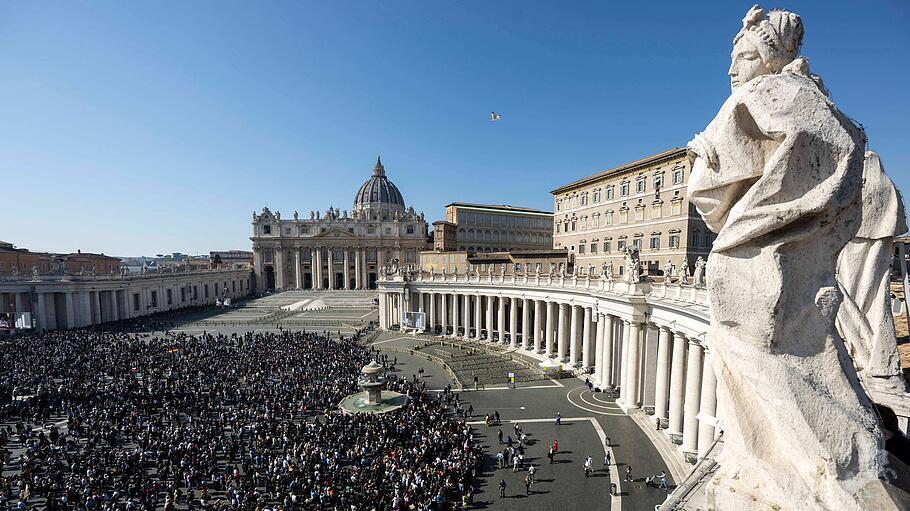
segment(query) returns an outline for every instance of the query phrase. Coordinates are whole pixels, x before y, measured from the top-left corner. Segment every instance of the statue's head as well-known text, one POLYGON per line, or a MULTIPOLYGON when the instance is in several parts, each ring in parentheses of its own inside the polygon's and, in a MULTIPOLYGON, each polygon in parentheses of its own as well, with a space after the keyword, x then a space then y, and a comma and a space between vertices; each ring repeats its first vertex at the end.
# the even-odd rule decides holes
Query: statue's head
POLYGON ((804 31, 801 19, 797 14, 776 9, 766 13, 760 6, 754 5, 743 20, 743 27, 734 39, 731 57, 731 65, 728 73, 731 78, 731 88, 735 89, 753 79, 763 75, 780 73, 783 67, 795 59, 800 49, 804 31))

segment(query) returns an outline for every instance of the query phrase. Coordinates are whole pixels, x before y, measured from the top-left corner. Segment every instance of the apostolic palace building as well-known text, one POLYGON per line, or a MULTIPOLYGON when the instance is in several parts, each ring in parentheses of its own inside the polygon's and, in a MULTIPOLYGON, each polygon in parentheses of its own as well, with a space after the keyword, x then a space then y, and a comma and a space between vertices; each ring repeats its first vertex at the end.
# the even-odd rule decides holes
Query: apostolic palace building
POLYGON ((371 176, 357 191, 351 211, 329 208, 323 215, 318 211, 309 211, 309 218, 300 218, 296 210, 290 219, 282 219, 280 213, 264 208, 260 214, 254 212, 252 241, 256 287, 256 292, 278 289, 375 289, 380 267, 397 258, 401 265, 417 264, 419 252, 426 247, 427 227, 423 213, 416 213, 411 207, 407 207, 400 191, 387 177, 381 161, 378 157, 371 176))

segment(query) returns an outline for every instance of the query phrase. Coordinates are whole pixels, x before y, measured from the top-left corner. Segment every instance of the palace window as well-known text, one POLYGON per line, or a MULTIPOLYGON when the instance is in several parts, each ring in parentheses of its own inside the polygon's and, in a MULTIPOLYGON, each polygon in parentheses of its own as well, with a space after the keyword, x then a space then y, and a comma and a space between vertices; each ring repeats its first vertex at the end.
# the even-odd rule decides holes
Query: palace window
POLYGON ((407 225, 407 234, 414 234, 414 225, 407 225))
POLYGON ((674 249, 678 249, 680 241, 679 236, 678 234, 671 234, 669 237, 669 247, 674 249))
POLYGON ((674 170, 672 176, 672 181, 674 185, 681 184, 683 181, 683 170, 684 169, 680 168, 674 170))
POLYGON ((628 222, 628 210, 620 210, 620 224, 624 224, 628 222))
POLYGON ((269 225, 264 225, 263 228, 263 234, 271 234, 271 226, 269 225))
POLYGON ((652 205, 652 218, 656 218, 657 219, 661 218, 662 214, 662 203, 658 202, 657 202, 652 205))
POLYGON ((610 186, 606 188, 606 199, 608 200, 612 200, 614 196, 614 186, 610 186))
POLYGON ((653 177, 653 186, 655 190, 659 190, 662 186, 662 184, 663 172, 656 174, 653 177))
POLYGON ((633 241, 633 246, 641 251, 642 243, 641 237, 636 237, 633 241))
POLYGON ((585 193, 581 195, 581 206, 586 206, 588 201, 588 195, 589 194, 585 193))
POLYGON ((573 232, 576 231, 576 220, 574 217, 571 221, 571 229, 573 232))
POLYGON ((593 243, 593 241, 590 245, 590 250, 591 254, 597 254, 598 252, 598 247, 597 243, 593 243))
POLYGON ((580 243, 578 247, 578 251, 579 255, 584 255, 585 253, 585 245, 584 243, 580 243))
POLYGON ((600 221, 600 215, 598 214, 594 214, 593 217, 593 227, 595 228, 599 227, 600 221))
POLYGON ((582 217, 581 220, 581 229, 583 230, 587 229, 587 217, 582 217))
POLYGON ((672 215, 679 215, 681 212, 681 200, 674 200, 671 205, 672 215))
POLYGON ((611 250, 611 243, 610 241, 607 241, 603 242, 603 252, 605 253, 609 253, 611 250))
POLYGON ((301 235, 308 234, 309 232, 309 227, 300 227, 299 232, 301 235))
POLYGON ((596 189, 593 193, 593 203, 599 203, 601 198, 601 193, 600 189, 596 189))
POLYGON ((620 186, 620 193, 622 197, 625 197, 629 195, 629 183, 627 182, 622 182, 620 186))
POLYGON ((617 247, 619 251, 623 251, 626 247, 626 240, 619 240, 617 244, 617 247))
POLYGON ((608 211, 606 212, 605 221, 605 225, 612 225, 613 223, 613 211, 608 211))
POLYGON ((637 193, 644 193, 646 190, 646 181, 644 178, 640 178, 637 180, 636 187, 637 193))
POLYGON ((655 250, 659 250, 660 248, 660 236, 658 235, 652 235, 650 239, 650 249, 655 250))
POLYGON ((639 205, 635 209, 635 219, 638 221, 642 221, 643 217, 644 207, 643 207, 639 205))
POLYGON ((556 207, 556 211, 561 211, 562 209, 562 201, 558 200, 556 200, 555 203, 556 207))

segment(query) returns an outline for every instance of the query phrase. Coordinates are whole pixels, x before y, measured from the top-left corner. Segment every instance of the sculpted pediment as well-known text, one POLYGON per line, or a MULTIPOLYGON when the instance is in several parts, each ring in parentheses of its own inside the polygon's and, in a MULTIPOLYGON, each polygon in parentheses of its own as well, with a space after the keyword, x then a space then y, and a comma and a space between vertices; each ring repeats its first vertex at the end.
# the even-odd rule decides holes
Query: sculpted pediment
POLYGON ((328 229, 324 232, 320 233, 315 236, 317 238, 339 238, 337 237, 346 238, 356 238, 356 236, 348 231, 337 227, 333 227, 328 229))

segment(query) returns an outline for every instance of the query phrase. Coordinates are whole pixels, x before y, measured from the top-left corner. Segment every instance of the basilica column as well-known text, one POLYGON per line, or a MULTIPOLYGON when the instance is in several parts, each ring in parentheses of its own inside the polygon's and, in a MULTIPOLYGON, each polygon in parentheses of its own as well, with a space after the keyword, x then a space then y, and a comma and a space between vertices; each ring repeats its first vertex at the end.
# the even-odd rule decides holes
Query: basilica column
POLYGON ((712 362, 713 355, 706 349, 704 352, 704 363, 702 371, 702 380, 699 410, 699 415, 703 419, 699 421, 698 430, 698 439, 697 444, 698 458, 703 458, 707 453, 713 443, 715 436, 715 427, 708 421, 708 417, 716 417, 716 392, 717 382, 712 362))
POLYGON ((683 430, 683 409, 685 386, 685 379, 686 353, 688 341, 685 335, 679 332, 673 332, 673 349, 671 361, 670 389, 669 404, 669 424, 668 433, 673 434, 682 434, 683 430))
POLYGON ((533 340, 536 352, 541 353, 544 351, 544 343, 545 337, 542 333, 542 314, 544 301, 538 300, 534 300, 534 325, 533 340))
POLYGON ((686 383, 683 424, 683 441, 682 448, 684 452, 697 453, 698 421, 697 416, 699 411, 702 373, 702 346, 690 338, 686 372, 686 383))
POLYGON ((328 289, 331 290, 335 289, 334 259, 334 247, 328 247, 327 259, 328 273, 328 289))
POLYGON ((582 368, 590 368, 592 364, 591 356, 592 346, 591 332, 592 328, 592 311, 590 307, 583 307, 582 349, 582 368))
POLYGON ((531 349, 530 322, 530 308, 531 300, 525 297, 522 301, 522 308, 521 306, 522 314, 521 326, 522 332, 522 344, 525 349, 531 349))
POLYGON ((302 289, 301 266, 301 251, 299 247, 295 249, 295 267, 296 289, 302 289))
POLYGON ((349 268, 350 264, 349 255, 349 247, 345 247, 343 255, 343 262, 344 266, 343 271, 343 278, 344 280, 343 285, 343 289, 348 290, 350 289, 349 278, 349 268))
POLYGON ((513 298, 509 298, 510 335, 510 344, 514 347, 519 347, 518 334, 518 307, 519 299, 513 298))
POLYGON ((630 332, 629 323, 626 319, 620 319, 621 323, 622 335, 621 350, 622 350, 620 366, 620 374, 619 378, 620 384, 620 394, 619 401, 625 404, 628 398, 629 394, 628 378, 629 366, 628 356, 630 352, 630 345, 631 341, 629 336, 630 332))
POLYGON ((384 293, 380 293, 379 306, 379 316, 380 328, 384 330, 388 329, 386 316, 387 310, 386 302, 387 300, 387 294, 383 292, 384 293))
POLYGON ((359 290, 363 289, 363 266, 362 262, 363 254, 363 248, 354 248, 355 260, 355 288, 359 290))
POLYGON ((596 316, 594 352, 594 366, 595 368, 593 380, 602 388, 604 388, 599 384, 604 379, 602 375, 604 370, 603 359, 604 330, 605 326, 604 315, 598 313, 596 316))
POLYGON ((601 319, 604 324, 603 326, 604 330, 603 333, 604 337, 603 342, 601 383, 601 389, 609 388, 613 385, 614 349, 615 330, 613 316, 609 315, 602 315, 601 319))
POLYGON ((312 250, 311 261, 311 272, 313 280, 313 289, 322 289, 322 272, 321 267, 322 251, 321 247, 317 247, 312 250))
POLYGON ((655 417, 658 419, 667 419, 668 403, 668 393, 670 362, 670 355, 671 335, 668 327, 660 326, 659 328, 657 354, 657 364, 655 388, 655 417))
POLYGON ((567 320, 568 304, 563 303, 559 303, 558 306, 557 342, 557 355, 560 362, 565 362, 568 360, 567 339, 568 334, 567 329, 567 320))

